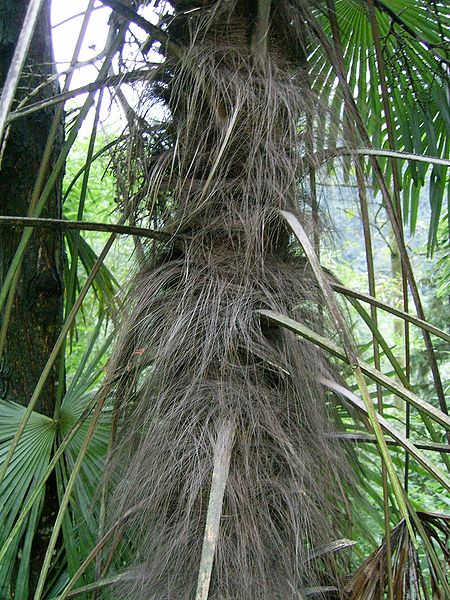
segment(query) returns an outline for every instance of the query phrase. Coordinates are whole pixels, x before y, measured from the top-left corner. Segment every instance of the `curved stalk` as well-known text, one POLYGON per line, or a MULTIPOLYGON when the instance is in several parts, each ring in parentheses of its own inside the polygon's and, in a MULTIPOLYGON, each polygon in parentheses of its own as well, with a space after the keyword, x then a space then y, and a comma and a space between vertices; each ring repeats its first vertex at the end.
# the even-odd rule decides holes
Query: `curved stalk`
MULTIPOLYGON (((387 389, 410 404, 441 425, 448 431, 450 431, 450 417, 439 409, 419 397, 396 381, 377 370, 367 363, 359 359, 359 365, 363 374, 375 383, 379 383, 387 389)), ((300 323, 286 316, 270 310, 262 309, 258 312, 274 322, 287 328, 305 338, 326 351, 335 357, 352 367, 353 365, 346 355, 345 351, 325 337, 318 334, 311 329, 300 323)))
MULTIPOLYGON (((350 124, 360 136, 365 146, 370 147, 371 145, 369 136, 363 120, 359 112, 342 68, 342 56, 329 42, 317 18, 305 7, 298 5, 302 15, 321 45, 329 59, 335 71, 351 116, 350 124)), ((370 160, 392 226, 416 309, 419 318, 425 320, 424 312, 421 299, 407 250, 403 240, 400 226, 392 199, 380 166, 375 156, 369 156, 370 160)), ((427 331, 422 331, 432 374, 437 395, 442 412, 448 413, 443 387, 432 342, 427 331)))
POLYGON ((412 540, 417 545, 405 501, 405 493, 401 486, 381 430, 379 419, 372 402, 363 374, 360 361, 356 354, 342 318, 332 290, 326 279, 320 264, 302 226, 294 214, 282 210, 283 215, 303 248, 315 275, 344 347, 345 356, 352 369, 366 407, 371 425, 377 438, 379 449, 385 465, 398 505, 410 532, 412 540))
MULTIPOLYGON (((450 492, 450 479, 419 450, 416 445, 412 442, 400 432, 395 429, 382 415, 378 415, 378 419, 383 429, 400 445, 404 448, 406 452, 410 455, 448 491, 450 492)), ((320 382, 328 388, 339 395, 343 396, 352 406, 356 408, 367 417, 369 417, 368 412, 362 400, 352 392, 343 386, 331 380, 321 377, 320 382)))
POLYGON ((415 316, 393 307, 382 301, 370 295, 355 291, 336 283, 331 282, 331 287, 337 292, 349 298, 353 298, 368 303, 381 309, 388 313, 403 319, 420 328, 425 330, 442 339, 450 343, 450 334, 415 316))

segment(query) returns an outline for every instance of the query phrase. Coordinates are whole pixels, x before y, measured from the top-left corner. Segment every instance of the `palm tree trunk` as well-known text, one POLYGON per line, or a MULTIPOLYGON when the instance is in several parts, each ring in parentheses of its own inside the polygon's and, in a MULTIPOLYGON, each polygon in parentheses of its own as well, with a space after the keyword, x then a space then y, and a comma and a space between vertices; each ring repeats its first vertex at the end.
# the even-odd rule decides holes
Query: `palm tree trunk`
POLYGON ((112 525, 132 506, 143 507, 126 521, 131 576, 117 592, 117 598, 187 600, 195 597, 201 557, 208 535, 211 480, 218 461, 216 448, 225 422, 233 431, 227 477, 208 597, 220 600, 292 599, 306 597, 305 587, 326 583, 339 588, 339 580, 331 562, 323 561, 320 571, 311 559, 311 552, 335 539, 345 518, 339 483, 348 476, 342 451, 326 437, 330 429, 324 391, 316 380, 331 369, 323 355, 308 343, 262 319, 257 310, 264 308, 280 311, 319 329, 323 324, 314 282, 302 259, 290 248, 289 236, 278 211, 290 210, 309 226, 307 204, 301 201, 302 154, 307 146, 302 122, 316 104, 304 77, 304 29, 292 2, 225 0, 221 2, 175 2, 167 33, 177 45, 176 56, 169 54, 153 93, 169 107, 172 118, 163 142, 154 146, 147 201, 154 217, 175 237, 171 247, 149 252, 147 264, 134 281, 129 298, 129 309, 110 369, 118 382, 115 400, 120 416, 116 447, 111 463, 115 491, 107 511, 112 525))

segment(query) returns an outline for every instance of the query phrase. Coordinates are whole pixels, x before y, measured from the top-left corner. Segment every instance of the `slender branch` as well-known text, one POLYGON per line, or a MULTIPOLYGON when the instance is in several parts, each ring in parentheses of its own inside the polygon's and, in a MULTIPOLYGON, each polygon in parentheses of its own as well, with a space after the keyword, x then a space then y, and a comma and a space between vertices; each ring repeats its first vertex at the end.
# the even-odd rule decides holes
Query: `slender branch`
POLYGON ((341 314, 335 295, 328 281, 311 244, 301 224, 295 215, 287 211, 280 211, 300 243, 310 264, 324 299, 326 305, 335 325, 336 329, 343 344, 345 357, 351 367, 366 408, 369 421, 378 442, 378 447, 387 471, 399 509, 405 520, 415 546, 417 545, 406 505, 404 491, 401 486, 385 441, 380 423, 381 415, 378 415, 372 402, 368 387, 362 371, 362 364, 359 359, 354 345, 341 314))
MULTIPOLYGON (((143 500, 129 509, 127 511, 100 539, 95 546, 90 552, 73 576, 72 576, 62 594, 53 600, 65 600, 70 597, 72 592, 72 598, 78 590, 71 591, 73 587, 96 557, 108 542, 126 523, 130 517, 143 508, 144 502, 143 500)), ((122 577, 127 577, 127 572, 122 573, 122 577)))
POLYGON ((147 228, 123 225, 81 221, 73 221, 61 219, 34 218, 30 217, 7 216, 0 216, 0 226, 29 227, 36 227, 60 230, 61 229, 65 230, 70 229, 86 231, 113 232, 118 234, 133 235, 154 239, 161 241, 168 241, 172 239, 173 235, 165 232, 152 230, 147 228))
MULTIPOLYGON (((369 219, 363 160, 361 156, 355 155, 353 159, 358 187, 358 194, 362 221, 365 249, 369 290, 372 296, 376 296, 376 288, 372 241, 369 219)), ((390 524, 391 520, 389 498, 387 465, 382 460, 381 465, 385 538, 387 558, 388 599, 393 600, 393 578, 391 560, 392 554, 390 524)), ((347 79, 348 73, 343 58, 341 38, 335 4, 334 0, 327 0, 328 13, 333 36, 333 40, 337 58, 340 62, 340 68, 347 79)), ((381 366, 379 341, 373 330, 372 339, 374 362, 375 368, 379 370, 381 366)), ((377 382, 376 392, 378 412, 383 415, 383 387, 377 382)), ((376 330, 378 326, 377 308, 371 304, 370 309, 372 323, 376 330)), ((353 127, 349 127, 349 136, 352 147, 357 145, 356 133, 353 127)), ((344 105, 345 112, 350 112, 351 108, 345 99, 344 105)))
MULTIPOLYGON (((368 0, 368 4, 367 8, 372 32, 379 75, 379 79, 388 139, 389 150, 396 151, 396 141, 389 93, 388 88, 386 67, 381 46, 381 42, 374 0, 368 0)), ((403 219, 400 195, 401 188, 399 166, 395 158, 390 159, 392 175, 394 203, 403 241, 404 237, 403 219)), ((403 340, 405 375, 407 382, 410 378, 410 337, 409 322, 403 321, 403 340)), ((402 261, 400 266, 401 272, 403 310, 408 313, 408 283, 405 266, 402 261)), ((409 455, 406 451, 405 455, 404 472, 404 484, 405 492, 408 493, 409 477, 409 455)), ((407 403, 405 415, 405 434, 408 439, 410 433, 410 408, 407 403)), ((393 253, 397 254, 397 249, 394 248, 393 253)))
MULTIPOLYGON (((126 136, 121 136, 114 139, 110 142, 105 145, 96 152, 92 157, 92 161, 96 160, 111 148, 123 141, 126 140, 126 136)), ((77 172, 73 177, 64 194, 63 199, 63 206, 79 177, 86 171, 87 167, 86 162, 77 172)))
POLYGON ((331 287, 337 292, 345 296, 363 301, 382 309, 423 329, 428 331, 450 343, 450 335, 425 321, 415 316, 393 307, 372 296, 360 293, 335 283, 331 283, 331 287))
POLYGON ((356 155, 382 157, 394 158, 414 161, 443 166, 450 167, 450 159, 443 158, 426 155, 421 155, 399 151, 395 151, 386 149, 372 148, 347 148, 339 147, 337 148, 331 149, 316 155, 316 157, 320 162, 328 160, 335 157, 341 156, 356 155))
MULTIPOLYGON (((105 52, 103 51, 94 57, 85 61, 78 61, 72 65, 73 60, 69 63, 63 62, 71 65, 61 72, 54 72, 48 76, 29 92, 18 104, 14 112, 15 112, 29 105, 31 99, 38 95, 38 93, 59 79, 64 76, 66 77, 73 74, 75 70, 88 65, 93 65, 106 56, 105 52)), ((67 91, 69 86, 65 85, 63 91, 67 91)), ((56 65, 56 62, 49 64, 56 65)))
MULTIPOLYGON (((391 425, 382 415, 378 415, 380 426, 395 440, 426 470, 450 492, 450 480, 444 472, 432 462, 407 438, 399 431, 391 425)), ((367 408, 362 400, 346 387, 328 379, 320 377, 319 382, 342 398, 347 404, 347 402, 366 416, 369 416, 367 408)), ((387 440, 383 437, 385 445, 387 440)))
POLYGON ((12 112, 8 116, 7 121, 10 122, 51 106, 62 103, 70 99, 82 94, 94 92, 104 87, 112 87, 122 83, 129 83, 146 78, 153 70, 145 69, 137 69, 128 73, 111 76, 63 93, 57 94, 52 97, 30 105, 12 112))
POLYGON ((105 587, 113 585, 120 582, 125 579, 129 576, 128 572, 118 574, 102 580, 97 581, 76 589, 70 592, 66 595, 60 595, 52 599, 55 600, 63 600, 63 598, 71 599, 89 592, 94 592, 99 590, 105 587))
MULTIPOLYGON (((66 24, 71 21, 84 16, 85 12, 86 11, 83 11, 66 18, 52 26, 51 29, 53 30, 61 26, 66 24)), ((92 10, 98 10, 102 8, 101 6, 97 6, 92 10)))
POLYGON ((99 0, 105 5, 111 8, 115 12, 129 21, 137 25, 165 47, 178 58, 182 58, 181 50, 177 44, 170 39, 166 32, 151 23, 119 0, 99 0))
MULTIPOLYGON (((375 436, 361 433, 332 433, 329 437, 336 439, 341 439, 347 442, 377 444, 377 440, 375 436)), ((422 442, 417 442, 413 441, 414 446, 418 449, 442 453, 450 453, 450 445, 446 444, 434 444, 422 442)), ((399 442, 393 439, 387 439, 386 441, 387 445, 398 446, 402 446, 399 442)))
MULTIPOLYGON (((432 404, 421 399, 413 392, 402 385, 392 378, 377 370, 369 364, 359 359, 359 363, 362 373, 374 383, 380 383, 394 394, 414 406, 435 421, 444 427, 448 431, 450 431, 450 417, 432 404)), ((286 328, 301 336, 350 366, 352 366, 343 349, 327 338, 318 334, 307 327, 279 313, 265 309, 260 309, 258 312, 273 322, 286 328)))

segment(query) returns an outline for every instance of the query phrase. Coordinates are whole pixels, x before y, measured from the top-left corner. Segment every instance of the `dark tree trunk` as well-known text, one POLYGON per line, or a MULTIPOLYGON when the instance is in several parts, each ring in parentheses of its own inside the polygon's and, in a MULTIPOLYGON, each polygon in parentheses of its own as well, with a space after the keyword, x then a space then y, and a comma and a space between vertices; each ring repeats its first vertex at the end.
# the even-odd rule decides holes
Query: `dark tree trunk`
MULTIPOLYGON (((4 351, 0 359, 0 398, 27 405, 61 328, 63 317, 63 238, 61 232, 41 229, 36 229, 33 234, 22 264, 20 280, 16 292, 4 351)), ((50 108, 14 122, 10 130, 0 170, 0 215, 27 215, 46 142, 54 115, 54 109, 50 108)), ((50 31, 50 1, 46 0, 39 18, 14 105, 49 77, 54 70, 50 31)), ((4 83, 27 8, 29 0, 0 0, 0 87, 4 83)), ((47 488, 41 521, 34 543, 33 555, 36 559, 31 572, 31 588, 39 571, 48 538, 49 525, 54 519, 57 506, 56 482, 50 478, 47 488)), ((3 282, 22 235, 22 228, 2 227, 0 231, 0 283, 3 282)), ((58 367, 56 363, 47 381, 35 410, 52 417, 55 408, 58 367)), ((42 216, 60 218, 62 208, 61 179, 51 194, 42 216)), ((53 95, 55 89, 53 84, 43 88, 35 100, 53 95)), ((59 139, 52 150, 55 155, 61 143, 63 129, 61 124, 59 139)), ((52 156, 44 181, 51 171, 54 160, 52 156)))
MULTIPOLYGON (((26 405, 32 393, 61 327, 63 303, 63 282, 62 277, 63 241, 61 232, 40 229, 34 232, 23 262, 21 276, 15 300, 0 376, 0 392, 3 398, 26 405)), ((7 215, 26 215, 30 207, 31 196, 54 113, 51 108, 14 122, 9 135, 0 173, 0 213, 7 215)), ((50 32, 50 2, 46 1, 36 29, 18 94, 19 99, 44 81, 53 71, 50 32)), ((27 6, 28 0, 16 1, 0 0, 0 80, 3 85, 27 6)), ((0 229, 0 282, 4 279, 18 245, 22 232, 21 228, 4 228, 0 229)), ((56 365, 42 393, 37 410, 51 416, 54 410, 57 372, 56 365)), ((61 217, 61 181, 51 195, 43 216, 57 218, 61 217)), ((52 95, 52 86, 47 86, 40 96, 52 95)))

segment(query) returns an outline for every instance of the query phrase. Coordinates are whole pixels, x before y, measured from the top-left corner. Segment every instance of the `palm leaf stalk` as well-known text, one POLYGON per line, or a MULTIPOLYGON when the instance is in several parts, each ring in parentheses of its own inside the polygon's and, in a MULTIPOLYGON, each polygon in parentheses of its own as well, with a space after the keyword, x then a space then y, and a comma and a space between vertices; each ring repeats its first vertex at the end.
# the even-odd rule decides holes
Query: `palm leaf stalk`
MULTIPOLYGON (((402 488, 396 474, 395 469, 383 436, 377 413, 372 403, 367 384, 364 378, 360 363, 341 314, 333 291, 327 281, 324 273, 302 226, 296 217, 291 213, 284 211, 282 213, 297 238, 301 244, 310 263, 324 297, 325 303, 332 317, 342 342, 347 361, 352 369, 369 416, 369 420, 379 444, 379 449, 399 507, 410 530, 412 538, 414 538, 402 488)), ((386 475, 383 471, 383 484, 386 507, 387 483, 384 479, 386 475)), ((389 513, 387 509, 384 517, 388 519, 389 513)), ((389 553, 389 543, 387 539, 388 549, 389 553)))
MULTIPOLYGON (((442 426, 448 431, 450 431, 450 417, 438 409, 432 404, 421 399, 413 392, 403 386, 394 379, 375 369, 369 364, 359 359, 358 362, 361 368, 363 375, 376 383, 379 383, 405 401, 424 413, 442 426)), ((346 355, 345 351, 331 340, 318 334, 314 330, 303 324, 283 315, 263 308, 260 312, 269 319, 297 333, 321 348, 325 349, 328 353, 351 366, 351 362, 346 355)))
MULTIPOLYGON (((95 112, 94 121, 90 137, 86 162, 86 168, 83 174, 82 185, 78 206, 77 220, 81 221, 83 217, 84 209, 93 154, 94 150, 98 124, 100 117, 100 112, 103 96, 103 88, 99 93, 95 112)), ((68 277, 66 275, 66 292, 65 313, 66 319, 76 299, 76 289, 80 240, 80 231, 75 229, 71 252, 71 260, 68 277)), ((54 415, 55 420, 58 421, 60 417, 61 402, 63 394, 65 377, 65 363, 64 359, 66 351, 66 338, 62 344, 61 353, 61 359, 59 365, 57 394, 54 415)), ((94 7, 92 3, 91 9, 94 7)))
MULTIPOLYGON (((361 217, 362 218, 369 291, 372 296, 376 296, 376 290, 374 266, 372 240, 369 223, 369 215, 363 162, 361 156, 355 155, 354 160, 354 166, 356 177, 361 217)), ((393 600, 392 591, 392 580, 390 536, 390 514, 388 480, 388 471, 384 460, 382 466, 383 507, 384 515, 386 551, 387 555, 387 566, 388 596, 389 600, 393 600)), ((341 41, 334 0, 327 0, 327 8, 336 52, 338 59, 342 56, 340 51, 341 41)), ((373 351, 375 368, 380 370, 380 359, 379 340, 373 335, 373 351)), ((383 414, 383 387, 377 383, 376 389, 378 413, 383 414)), ((378 320, 376 306, 370 306, 372 322, 376 328, 378 320)), ((354 130, 350 128, 352 145, 356 145, 356 138, 354 130)), ((344 74, 348 77, 343 59, 340 67, 344 74)), ((346 113, 350 110, 346 102, 344 105, 346 113)))
MULTIPOLYGON (((380 35, 375 8, 373 0, 368 0, 368 11, 372 34, 374 42, 377 64, 379 72, 381 92, 387 130, 388 148, 395 151, 395 137, 393 120, 389 100, 389 96, 386 73, 386 67, 382 52, 380 35)), ((393 187, 393 195, 402 237, 404 240, 403 218, 401 200, 401 191, 399 167, 398 163, 393 157, 391 160, 391 167, 393 187)), ((411 369, 410 358, 410 330, 408 321, 403 321, 403 341, 405 372, 405 377, 409 382, 411 369)), ((405 267, 402 262, 400 266, 402 286, 402 302, 404 311, 408 313, 408 284, 405 267)), ((406 494, 408 490, 409 474, 409 456, 406 452, 405 456, 404 479, 404 485, 406 494)), ((405 417, 405 431, 406 437, 410 437, 411 418, 409 405, 406 405, 405 417)), ((390 579, 389 589, 392 596, 392 583, 390 579)), ((389 542, 388 535, 385 542, 389 542)))

